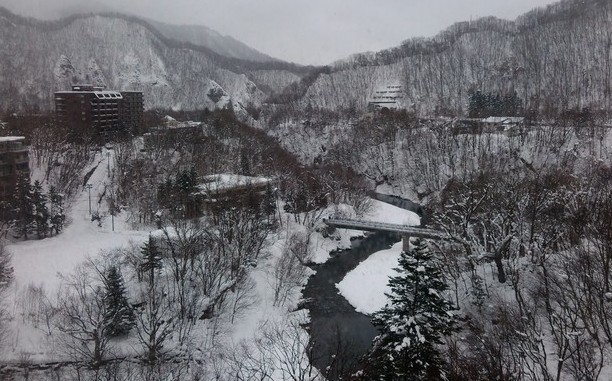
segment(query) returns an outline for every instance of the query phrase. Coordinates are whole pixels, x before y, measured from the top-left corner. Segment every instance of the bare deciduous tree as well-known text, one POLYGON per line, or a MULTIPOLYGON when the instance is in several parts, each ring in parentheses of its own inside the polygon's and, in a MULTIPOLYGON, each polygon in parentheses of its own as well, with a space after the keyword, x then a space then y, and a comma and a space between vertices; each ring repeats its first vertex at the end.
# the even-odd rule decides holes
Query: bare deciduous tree
POLYGON ((107 334, 106 307, 103 300, 104 292, 102 282, 96 277, 96 273, 86 266, 81 266, 76 268, 75 273, 64 279, 64 287, 58 301, 59 318, 56 324, 58 329, 62 333, 61 338, 68 355, 88 362, 95 369, 101 365, 111 348, 109 338, 107 334))
POLYGON ((142 306, 141 308, 136 310, 136 332, 140 343, 145 351, 146 360, 150 364, 157 364, 162 361, 169 350, 166 346, 169 339, 176 329, 179 318, 174 314, 173 301, 169 294, 169 284, 163 279, 156 277, 154 282, 148 282, 141 284, 137 292, 137 299, 142 306))
POLYGON ((273 273, 274 305, 279 306, 284 305, 291 293, 302 285, 306 277, 307 271, 305 264, 309 261, 311 256, 310 249, 310 235, 295 233, 286 241, 285 246, 279 257, 275 260, 272 269, 273 273))
POLYGON ((230 371, 229 379, 273 381, 279 379, 297 381, 311 381, 324 380, 308 359, 312 354, 312 348, 309 344, 308 335, 299 325, 296 321, 285 320, 280 322, 269 321, 263 324, 253 342, 244 343, 234 350, 233 354, 227 359, 230 371))

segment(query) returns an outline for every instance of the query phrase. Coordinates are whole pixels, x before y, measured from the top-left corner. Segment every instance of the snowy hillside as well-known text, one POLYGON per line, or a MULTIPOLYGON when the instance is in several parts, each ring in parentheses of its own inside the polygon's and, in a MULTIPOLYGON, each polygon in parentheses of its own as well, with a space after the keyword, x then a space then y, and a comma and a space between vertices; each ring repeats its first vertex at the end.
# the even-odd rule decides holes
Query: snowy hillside
MULTIPOLYGON (((140 253, 141 247, 151 236, 164 237, 165 232, 149 225, 136 227, 128 221, 129 213, 123 212, 111 219, 104 196, 111 187, 111 178, 116 172, 116 156, 119 152, 117 147, 98 152, 85 170, 87 182, 92 185, 90 193, 85 187, 80 187, 67 212, 68 224, 62 233, 53 237, 37 240, 11 242, 5 247, 13 254, 11 264, 14 270, 14 277, 2 301, 9 317, 7 325, 3 326, 9 344, 1 346, 0 357, 4 369, 0 370, 0 379, 12 372, 19 375, 27 366, 15 365, 26 359, 33 367, 54 362, 60 377, 68 377, 71 373, 69 360, 76 358, 61 339, 62 333, 56 330, 59 316, 54 307, 72 287, 75 276, 87 266, 126 256, 130 250, 140 253), (92 221, 91 214, 101 216, 100 221, 92 221)), ((219 308, 219 318, 198 320, 189 339, 190 356, 199 357, 200 364, 198 372, 213 372, 210 359, 231 354, 237 359, 222 363, 226 373, 231 374, 232 368, 244 366, 238 358, 256 353, 274 366, 273 379, 289 379, 291 374, 306 372, 317 377, 317 373, 308 362, 306 348, 308 337, 301 325, 309 321, 304 311, 295 311, 300 289, 310 271, 304 267, 297 284, 286 289, 282 301, 278 301, 276 273, 279 259, 291 244, 290 239, 304 233, 305 228, 283 215, 282 219, 287 221, 283 231, 271 233, 261 258, 256 265, 249 266, 245 281, 249 288, 241 298, 249 298, 248 303, 241 299, 235 302, 230 316, 228 307, 219 308), (263 348, 260 341, 270 334, 282 335, 283 340, 271 342, 263 348), (289 359, 283 359, 286 347, 302 348, 289 359)), ((344 232, 340 241, 334 241, 314 232, 311 247, 314 257, 326 258, 337 245, 349 246, 349 233, 344 232)), ((110 342, 112 349, 109 357, 134 357, 140 354, 136 333, 110 342)), ((35 369, 30 376, 35 380, 44 379, 48 374, 42 365, 41 370, 35 369)), ((126 275, 127 287, 136 288, 136 280, 126 275)), ((173 335, 164 346, 179 346, 173 335)), ((34 168, 34 178, 43 177, 40 168, 34 168)), ((175 352, 186 350, 182 342, 175 352)), ((126 274, 130 271, 124 268, 120 271, 126 274)), ((385 209, 379 213, 390 213, 385 209)))
POLYGON ((259 105, 271 90, 299 77, 286 75, 285 69, 291 70, 292 66, 277 62, 270 65, 239 60, 222 56, 207 48, 190 45, 184 45, 168 39, 143 21, 126 17, 104 15, 74 17, 54 22, 45 22, 22 18, 0 9, 0 54, 2 61, 0 68, 0 94, 12 94, 0 103, 0 109, 23 109, 32 108, 53 109, 53 91, 67 90, 71 84, 85 82, 120 90, 142 90, 145 96, 145 108, 198 109, 224 107, 227 102, 218 105, 218 96, 214 94, 218 85, 222 87, 223 93, 239 103, 259 105), (258 70, 257 81, 265 84, 263 88, 267 94, 247 77, 250 70, 258 70), (271 78, 280 75, 279 81, 271 78))
POLYGON ((308 90, 298 98, 301 104, 330 109, 353 107, 364 110, 374 89, 397 82, 404 86, 408 108, 422 115, 439 114, 465 114, 470 91, 478 90, 495 93, 516 93, 523 102, 526 110, 555 111, 577 108, 605 109, 612 105, 610 95, 611 62, 609 25, 612 21, 612 7, 610 2, 591 1, 565 1, 547 8, 532 11, 513 21, 486 18, 474 21, 458 23, 431 39, 412 39, 395 48, 372 53, 358 54, 330 66, 330 72, 320 74, 314 82, 306 84, 308 90))
POLYGON ((250 47, 239 41, 229 36, 222 35, 211 29, 201 25, 174 25, 152 20, 147 20, 166 37, 174 40, 188 42, 197 45, 206 47, 221 55, 234 58, 262 62, 276 61, 277 60, 250 47))

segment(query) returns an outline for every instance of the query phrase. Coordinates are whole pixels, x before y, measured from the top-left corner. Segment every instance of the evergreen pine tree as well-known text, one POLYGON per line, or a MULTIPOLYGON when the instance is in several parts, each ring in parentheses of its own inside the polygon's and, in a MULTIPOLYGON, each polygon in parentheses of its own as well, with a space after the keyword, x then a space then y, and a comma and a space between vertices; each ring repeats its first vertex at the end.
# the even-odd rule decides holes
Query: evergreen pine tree
POLYGON ((0 243, 0 291, 4 290, 12 280, 14 276, 14 270, 11 264, 11 255, 9 251, 5 249, 4 245, 0 243))
POLYGON ((250 176, 251 174, 251 167, 249 157, 245 149, 244 151, 244 148, 241 152, 240 157, 240 166, 241 172, 243 175, 250 176))
POLYGON ((503 103, 501 98, 499 94, 489 94, 489 101, 488 116, 504 116, 504 112, 503 103))
POLYGON ((12 208, 10 212, 11 216, 11 227, 18 238, 22 237, 28 240, 28 234, 31 234, 34 230, 34 215, 33 194, 33 190, 28 176, 24 174, 20 174, 17 180, 13 193, 10 204, 12 208))
POLYGON ((148 241, 142 246, 141 251, 142 257, 142 261, 140 265, 140 269, 141 273, 147 274, 149 283, 154 285, 155 276, 155 272, 162 268, 162 260, 161 253, 154 241, 152 237, 150 236, 148 241))
POLYGON ((265 215, 269 217, 275 213, 276 209, 276 201, 274 191, 270 185, 267 186, 262 202, 262 208, 265 215))
POLYGON ((38 238, 45 238, 49 232, 50 216, 47 206, 47 197, 43 190, 40 182, 36 180, 32 188, 32 198, 33 214, 35 229, 38 238))
POLYGON ((443 336, 450 334, 458 329, 458 319, 452 314, 453 306, 443 295, 448 288, 433 256, 424 240, 419 239, 415 242, 415 246, 410 252, 401 254, 397 276, 390 278, 389 285, 392 291, 389 304, 373 316, 373 321, 381 331, 381 335, 377 338, 376 347, 373 357, 373 369, 376 374, 369 376, 387 380, 437 380, 442 378, 444 362, 439 349, 443 336))
POLYGON ((63 201, 63 195, 57 192, 57 190, 52 186, 49 190, 50 211, 50 233, 58 234, 62 231, 65 220, 63 201))
POLYGON ((126 291, 123 278, 116 266, 111 266, 106 275, 105 284, 104 303, 106 308, 106 312, 104 316, 108 336, 113 337, 127 335, 135 323, 135 317, 132 306, 129 303, 126 295, 126 291))
POLYGON ((177 174, 173 189, 174 196, 178 199, 175 207, 175 212, 182 212, 179 217, 188 218, 197 215, 199 208, 196 197, 193 194, 197 186, 197 174, 194 167, 190 169, 182 171, 177 174))
POLYGON ((471 118, 479 118, 484 116, 486 112, 486 96, 482 92, 478 90, 470 94, 468 109, 468 116, 471 118))
POLYGON ((197 185, 197 174, 194 167, 189 170, 190 171, 186 170, 182 171, 177 174, 175 184, 178 189, 181 193, 188 194, 194 191, 197 185))

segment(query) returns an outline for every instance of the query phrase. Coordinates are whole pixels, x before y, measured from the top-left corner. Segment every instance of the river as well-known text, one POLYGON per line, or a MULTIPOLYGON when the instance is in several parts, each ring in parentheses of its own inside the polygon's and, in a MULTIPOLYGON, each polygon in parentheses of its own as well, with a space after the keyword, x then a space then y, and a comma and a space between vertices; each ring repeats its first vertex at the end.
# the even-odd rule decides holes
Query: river
MULTIPOLYGON (((329 260, 323 264, 311 266, 317 272, 309 280, 303 291, 304 305, 310 312, 311 322, 309 326, 310 343, 312 347, 311 362, 330 380, 335 380, 355 370, 361 357, 371 349, 372 341, 378 333, 367 315, 356 312, 353 307, 338 291, 335 285, 341 281, 347 273, 354 269, 364 260, 375 252, 387 249, 401 238, 396 234, 377 232, 352 241, 351 248, 332 252, 329 260)), ((422 208, 417 204, 394 196, 376 195, 378 200, 419 213, 422 208)))

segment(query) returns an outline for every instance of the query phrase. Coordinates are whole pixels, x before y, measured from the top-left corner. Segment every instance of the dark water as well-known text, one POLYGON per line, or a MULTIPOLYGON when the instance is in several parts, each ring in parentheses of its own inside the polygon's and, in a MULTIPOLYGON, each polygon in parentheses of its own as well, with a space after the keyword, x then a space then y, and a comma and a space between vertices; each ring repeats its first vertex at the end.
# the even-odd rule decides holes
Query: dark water
MULTIPOLYGON (((394 243, 399 241, 400 237, 394 234, 378 232, 353 241, 351 249, 332 252, 332 256, 325 264, 313 266, 316 272, 309 280, 303 292, 304 306, 309 309, 311 318, 310 329, 310 343, 313 349, 310 358, 312 363, 330 380, 335 380, 355 370, 361 357, 365 355, 371 347, 372 341, 378 333, 376 329, 371 323, 369 317, 355 311, 348 301, 339 294, 335 284, 340 282, 348 272, 356 268, 358 264, 375 252, 389 248, 394 243)), ((421 206, 395 196, 376 195, 377 199, 417 213, 421 212, 421 206)))
POLYGON ((387 233, 375 233, 364 238, 353 241, 351 249, 335 252, 332 257, 325 263, 315 267, 316 274, 311 277, 303 292, 305 307, 309 309, 311 318, 310 331, 312 350, 311 362, 331 380, 335 380, 356 367, 358 360, 370 349, 372 341, 377 334, 377 330, 371 323, 369 317, 355 311, 348 301, 339 294, 335 284, 340 282, 343 278, 361 262, 375 252, 386 249, 399 240, 398 235, 387 233))

